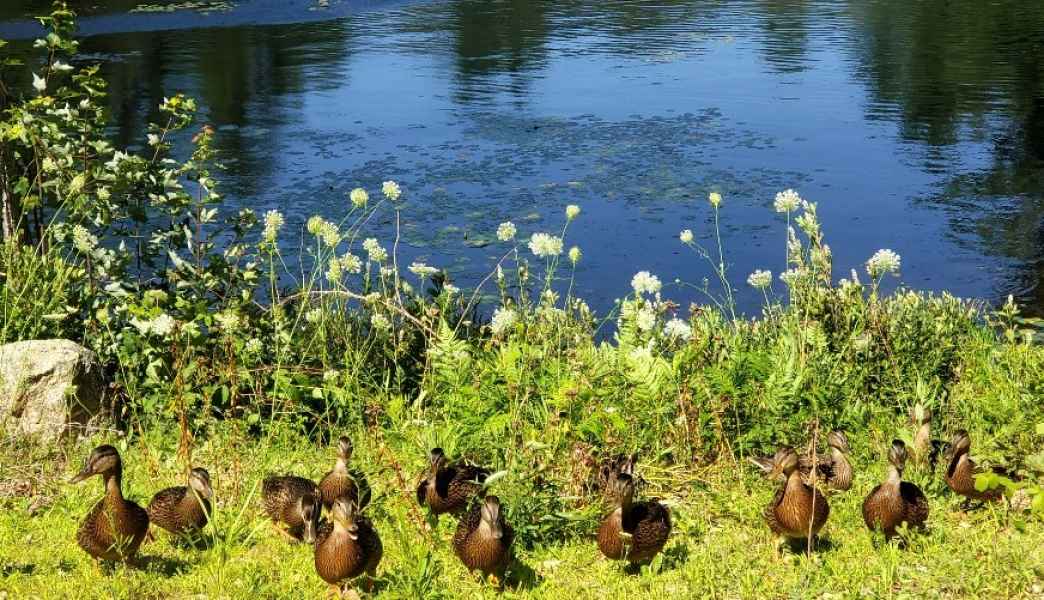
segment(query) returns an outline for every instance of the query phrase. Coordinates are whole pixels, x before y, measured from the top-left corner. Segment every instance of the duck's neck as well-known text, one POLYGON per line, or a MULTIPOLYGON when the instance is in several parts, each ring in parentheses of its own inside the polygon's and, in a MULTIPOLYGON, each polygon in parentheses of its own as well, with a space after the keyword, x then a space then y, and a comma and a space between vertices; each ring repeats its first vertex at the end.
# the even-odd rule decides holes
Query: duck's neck
POLYGON ((889 465, 884 485, 892 489, 898 490, 901 482, 901 474, 898 468, 894 465, 889 465))
POLYGON ((830 447, 830 453, 831 459, 835 462, 843 462, 847 460, 844 453, 838 449, 834 447, 830 447))
POLYGON ((108 473, 104 474, 104 483, 106 492, 105 496, 107 500, 111 501, 122 502, 123 500, 121 485, 122 474, 121 469, 118 468, 108 473))
POLYGON ((948 470, 948 474, 951 478, 957 473, 958 469, 967 468, 969 459, 967 457, 967 453, 961 453, 954 456, 951 460, 948 470))
POLYGON ((347 473, 347 460, 344 456, 339 456, 336 461, 334 467, 333 471, 340 474, 347 473))
POLYGON ((803 482, 800 470, 795 469, 787 476, 786 489, 786 494, 797 494, 804 495, 810 493, 810 488, 803 482))

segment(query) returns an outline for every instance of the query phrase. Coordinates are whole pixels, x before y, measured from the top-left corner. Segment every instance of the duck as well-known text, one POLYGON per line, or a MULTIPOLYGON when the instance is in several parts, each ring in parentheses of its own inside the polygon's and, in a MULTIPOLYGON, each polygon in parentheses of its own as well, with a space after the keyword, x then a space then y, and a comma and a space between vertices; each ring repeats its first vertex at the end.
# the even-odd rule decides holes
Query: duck
POLYGON ((864 501, 862 511, 865 523, 871 531, 882 531, 887 539, 894 538, 897 527, 905 523, 907 527, 922 529, 929 515, 929 505, 926 496, 916 484, 901 480, 908 455, 905 443, 900 440, 893 440, 888 456, 889 464, 884 482, 873 488, 864 501))
POLYGON ((610 492, 613 504, 612 510, 604 518, 597 533, 597 545, 602 554, 611 560, 627 560, 631 566, 638 566, 649 563, 663 549, 672 530, 670 511, 666 506, 655 500, 639 502, 634 501, 635 485, 633 477, 625 473, 617 473, 611 483, 610 492))
POLYGON ((974 461, 969 456, 971 444, 970 436, 966 430, 961 429, 954 435, 946 454, 946 458, 948 465, 945 478, 948 487, 958 495, 965 497, 963 505, 965 508, 969 507, 972 500, 983 502, 999 500, 1002 492, 998 489, 980 491, 975 488, 975 475, 981 472, 974 461))
POLYGON ((314 563, 317 574, 341 597, 343 583, 364 574, 368 575, 367 588, 371 586, 383 554, 383 547, 378 533, 369 519, 361 515, 355 503, 344 497, 338 497, 331 503, 331 521, 324 522, 318 531, 314 551, 314 563))
POLYGON ((193 534, 206 527, 211 511, 211 505, 213 494, 209 473, 206 469, 197 467, 190 471, 187 486, 179 486, 163 489, 155 494, 147 507, 150 523, 176 535, 193 534))
POLYGON ((931 423, 932 413, 930 409, 917 402, 912 409, 910 419, 911 423, 915 429, 913 434, 911 452, 912 457, 917 464, 926 465, 931 471, 935 470, 940 455, 945 444, 941 440, 931 439, 931 423))
POLYGON ((314 543, 322 508, 320 491, 314 482, 308 479, 291 475, 267 477, 262 484, 262 501, 265 511, 281 534, 295 540, 307 543, 314 543), (280 524, 286 525, 287 529, 283 529, 280 524))
POLYGON ((471 500, 481 491, 483 483, 490 473, 488 469, 467 463, 449 464, 442 449, 437 447, 429 452, 429 465, 416 488, 417 501, 422 506, 427 506, 431 515, 437 520, 439 515, 447 513, 459 513, 467 509, 471 500))
MULTIPOLYGON (((828 453, 816 457, 816 467, 817 479, 824 481, 828 488, 838 491, 848 491, 851 487, 854 473, 850 462, 847 456, 850 451, 847 435, 841 430, 833 430, 827 436, 828 453)), ((785 475, 780 471, 775 469, 775 456, 771 457, 748 457, 748 461, 757 467, 767 476, 773 480, 781 483, 785 482, 785 475)), ((813 462, 811 457, 802 455, 798 459, 797 469, 805 482, 809 483, 813 462)))
POLYGON ((504 518, 502 506, 498 497, 490 495, 474 503, 459 523, 453 539, 454 552, 469 571, 480 571, 484 577, 493 577, 494 583, 499 581, 511 560, 511 548, 514 538, 514 531, 504 518))
MULTIPOLYGON (((833 430, 827 435, 828 454, 817 456, 816 465, 816 471, 818 476, 823 478, 827 487, 837 491, 847 491, 852 487, 853 469, 847 456, 850 451, 850 447, 847 436, 842 430, 833 430)), ((812 462, 810 457, 802 456, 799 460, 798 467, 803 476, 808 477, 812 470, 812 462)))
POLYGON ((325 474, 318 485, 324 508, 328 511, 332 509, 333 502, 338 498, 343 497, 356 504, 357 508, 362 509, 369 504, 371 496, 371 490, 363 474, 357 471, 350 471, 347 466, 351 459, 353 452, 353 446, 351 440, 347 437, 342 436, 338 442, 337 458, 333 469, 325 474))
POLYGON ((149 516, 147 511, 134 502, 125 498, 122 491, 122 461, 117 449, 110 445, 101 445, 92 450, 82 470, 69 481, 74 485, 96 475, 100 475, 103 479, 105 494, 88 513, 77 530, 76 539, 78 544, 88 555, 99 561, 122 562, 133 561, 149 527, 149 516))
POLYGON ((776 479, 781 472, 784 477, 784 481, 774 497, 764 511, 763 515, 771 531, 787 541, 803 540, 807 538, 810 530, 813 536, 817 535, 828 519, 830 510, 826 497, 816 488, 807 484, 803 479, 798 468, 798 456, 794 449, 787 445, 778 450, 774 457, 771 478, 776 479))
POLYGON ((592 477, 588 489, 593 490, 598 490, 606 499, 611 501, 611 486, 617 473, 624 473, 633 476, 638 459, 638 453, 626 454, 621 453, 605 458, 598 463, 593 470, 592 477))

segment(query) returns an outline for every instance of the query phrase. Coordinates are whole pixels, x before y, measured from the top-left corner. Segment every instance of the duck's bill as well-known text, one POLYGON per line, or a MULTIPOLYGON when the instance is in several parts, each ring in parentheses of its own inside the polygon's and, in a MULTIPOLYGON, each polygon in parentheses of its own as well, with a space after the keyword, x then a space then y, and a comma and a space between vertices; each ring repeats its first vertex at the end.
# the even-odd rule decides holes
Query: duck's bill
POLYGON ((76 484, 81 482, 90 477, 92 473, 85 469, 79 473, 69 480, 69 484, 76 484))

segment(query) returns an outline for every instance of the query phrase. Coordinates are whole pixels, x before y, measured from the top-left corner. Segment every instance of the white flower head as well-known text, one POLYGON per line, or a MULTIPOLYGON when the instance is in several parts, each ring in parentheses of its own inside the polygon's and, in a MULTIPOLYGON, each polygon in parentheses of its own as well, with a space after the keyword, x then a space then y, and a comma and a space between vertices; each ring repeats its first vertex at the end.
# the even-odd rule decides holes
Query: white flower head
POLYGON ((357 274, 361 272, 362 268, 362 262, 360 258, 350 253, 347 253, 340 258, 341 266, 343 270, 351 274, 357 274))
POLYGON ((385 181, 382 185, 382 192, 387 198, 393 201, 398 200, 401 195, 401 187, 394 181, 385 181))
POLYGON ((771 271, 767 270, 756 270, 749 275, 747 280, 748 284, 757 289, 763 289, 767 288, 771 285, 772 277, 771 271))
POLYGON ((321 321, 322 315, 322 309, 317 307, 310 310, 305 313, 304 317, 305 321, 311 324, 315 324, 321 321))
POLYGON ((681 231, 679 235, 679 239, 682 243, 687 244, 692 243, 694 239, 694 235, 691 229, 686 229, 681 231))
POLYGON ((509 308, 499 307, 493 313, 491 321, 491 329, 494 336, 500 336, 511 328, 517 320, 518 315, 514 310, 509 308))
POLYGON ((778 213, 789 213, 795 211, 801 205, 802 200, 798 193, 791 188, 776 194, 774 204, 775 211, 778 213))
POLYGON ((165 313, 163 313, 151 320, 151 329, 154 334, 165 337, 171 334, 177 322, 169 315, 165 313))
POLYGON ((266 242, 274 242, 285 221, 283 215, 278 211, 274 210, 270 210, 266 212, 264 220, 264 228, 263 237, 266 242))
POLYGON ((339 282, 342 276, 342 261, 337 257, 331 257, 328 262, 328 269, 326 275, 327 279, 331 282, 339 282))
POLYGON ((263 350, 263 345, 261 341, 257 338, 252 338, 245 344, 245 349, 248 353, 256 355, 261 353, 263 350))
POLYGON ((517 232, 516 226, 512 222, 508 221, 500 224, 497 229, 497 238, 504 243, 514 239, 517 232))
POLYGON ((581 208, 577 205, 571 204, 566 206, 565 212, 567 220, 572 221, 581 213, 581 208))
POLYGON ((349 197, 351 202, 354 207, 359 208, 365 207, 367 205, 369 198, 368 194, 364 188, 355 188, 350 192, 349 197))
POLYGON ((72 234, 73 245, 76 250, 83 254, 90 254, 96 247, 98 243, 98 238, 89 232, 86 228, 81 225, 77 225, 73 227, 72 234))
POLYGON ((154 147, 159 145, 161 140, 160 136, 158 134, 151 133, 147 134, 147 139, 148 145, 154 147))
POLYGON ((708 197, 708 200, 712 207, 716 209, 719 207, 722 201, 722 195, 718 192, 711 192, 708 197))
POLYGON ((323 218, 317 215, 314 215, 307 220, 306 225, 306 229, 312 236, 321 236, 325 221, 323 218))
POLYGON ((653 329, 656 325, 656 313, 651 307, 647 306, 639 310, 636 316, 636 324, 641 331, 647 332, 653 329))
POLYGON ((582 253, 579 247, 575 246, 569 250, 568 256, 571 263, 575 265, 580 261, 582 257, 582 253))
POLYGON ((388 331, 391 327, 391 322, 382 314, 378 313, 374 313, 371 317, 371 324, 376 330, 381 331, 388 331))
POLYGON ((333 248, 337 246, 342 239, 337 227, 333 222, 324 221, 319 234, 323 241, 328 247, 333 248))
POLYGON ((240 327, 240 320, 238 315, 230 311, 223 311, 214 315, 214 318, 218 325, 229 333, 235 332, 240 327))
POLYGON ((901 259, 900 255, 889 249, 880 249, 866 262, 866 269, 869 275, 875 279, 885 274, 897 274, 901 265, 901 259))
POLYGON ((422 279, 432 276, 438 272, 438 269, 430 266, 422 262, 414 262, 407 268, 413 273, 422 279))
POLYGON ((385 249, 381 247, 376 238, 367 238, 362 245, 368 254, 369 260, 374 262, 383 263, 387 258, 387 253, 385 249))
POLYGON ((789 269, 779 275, 779 278, 785 285, 792 286, 798 282, 804 275, 804 270, 799 268, 800 269, 789 269))
POLYGON ((533 254, 537 256, 546 258, 561 255, 563 248, 563 241, 561 238, 544 233, 534 233, 531 237, 530 241, 528 245, 533 254))
POLYGON ((661 290, 662 284, 658 277, 649 273, 648 271, 640 271, 634 275, 631 283, 632 287, 637 294, 656 294, 661 290))
POLYGON ((692 329, 690 325, 681 319, 673 318, 666 323, 664 327, 664 335, 670 339, 678 339, 687 342, 692 338, 692 329))
POLYGON ((456 294, 460 292, 460 289, 456 286, 449 283, 445 283, 442 288, 444 292, 445 292, 447 296, 451 296, 456 294))
POLYGON ((46 90, 47 84, 46 79, 39 76, 35 73, 32 73, 33 79, 32 86, 38 93, 42 94, 46 90))

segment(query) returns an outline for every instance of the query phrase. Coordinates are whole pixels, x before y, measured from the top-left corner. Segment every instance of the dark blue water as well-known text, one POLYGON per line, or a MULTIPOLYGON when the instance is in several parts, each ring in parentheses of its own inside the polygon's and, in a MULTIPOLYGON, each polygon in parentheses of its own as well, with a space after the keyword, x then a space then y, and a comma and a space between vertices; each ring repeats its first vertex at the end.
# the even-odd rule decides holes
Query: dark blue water
MULTIPOLYGON (((775 192, 792 187, 817 204, 840 278, 881 247, 903 255, 902 284, 992 300, 1014 293, 1039 314, 1044 305, 1044 3, 1003 0, 986 5, 968 1, 637 1, 565 2, 489 0, 394 2, 240 0, 229 10, 131 13, 134 1, 81 3, 84 55, 104 62, 117 138, 124 144, 143 144, 146 124, 162 97, 181 91, 200 99, 203 119, 215 125, 229 169, 223 178, 230 208, 282 209, 298 227, 313 212, 339 218, 346 206, 345 192, 362 184, 375 195, 382 180, 395 178, 403 187, 401 263, 419 258, 449 269, 458 285, 478 281, 505 250, 493 234, 499 221, 513 220, 523 234, 560 230, 566 203, 584 208, 566 242, 583 248, 576 289, 602 310, 627 291, 636 270, 698 283, 712 271, 676 239, 688 227, 710 244, 708 191, 723 192, 722 229, 731 276, 744 311, 755 311, 759 297, 744 284, 751 269, 783 269, 784 224, 771 208, 775 192)), ((35 33, 20 17, 42 11, 48 2, 7 0, 0 9, 0 37, 27 39, 35 33)), ((389 246, 394 217, 390 211, 374 227, 389 246)), ((690 291, 667 290, 680 301, 700 299, 690 291)))

